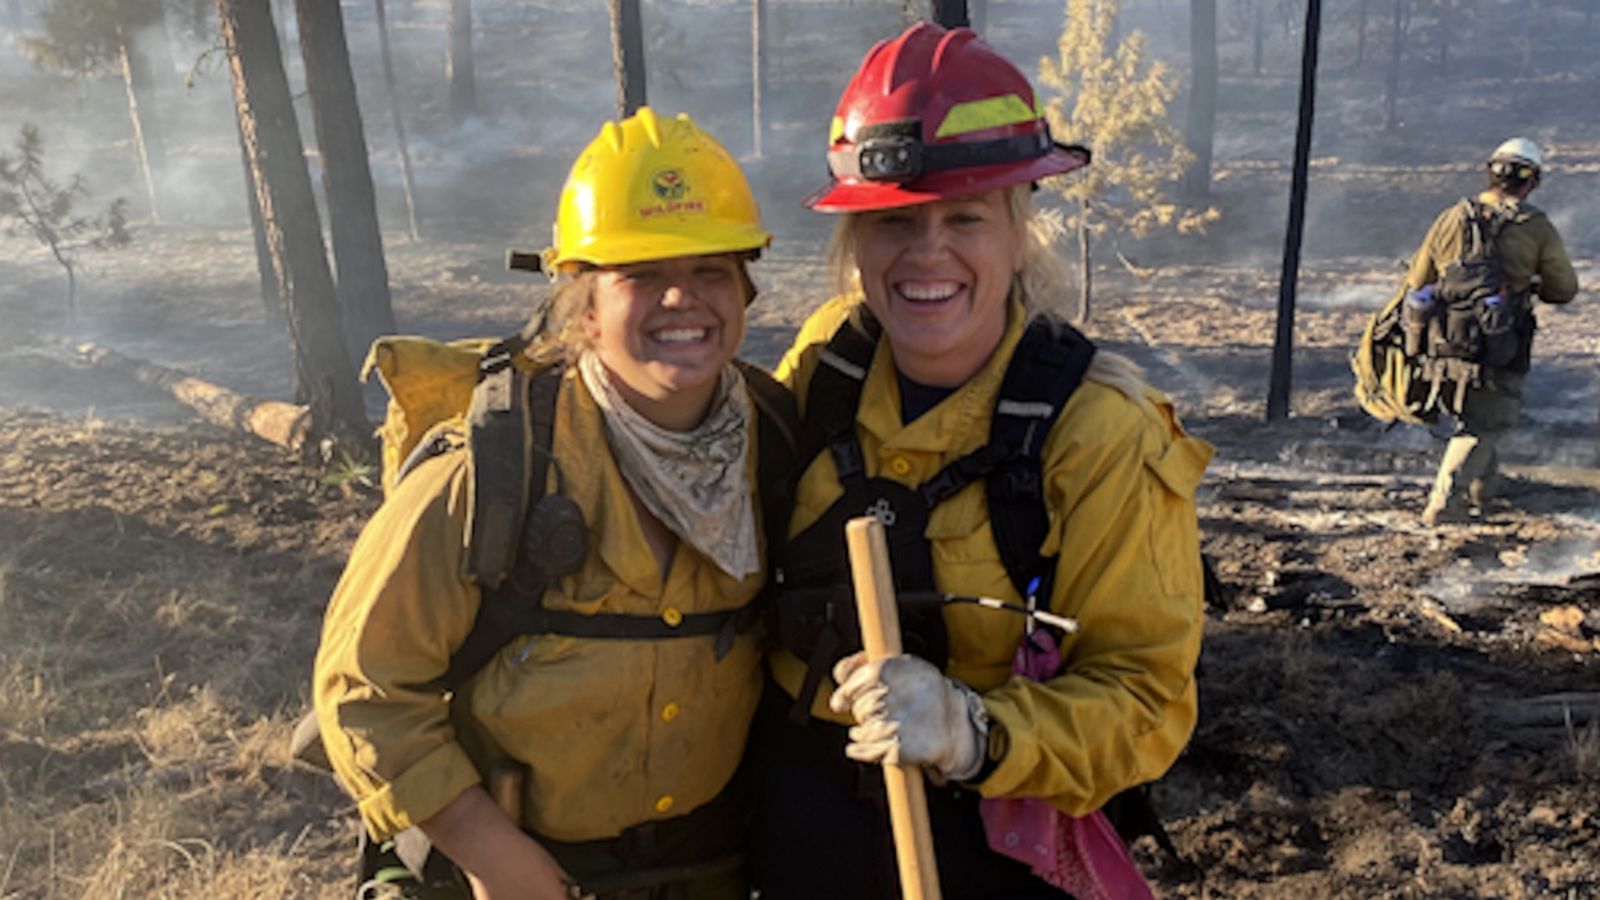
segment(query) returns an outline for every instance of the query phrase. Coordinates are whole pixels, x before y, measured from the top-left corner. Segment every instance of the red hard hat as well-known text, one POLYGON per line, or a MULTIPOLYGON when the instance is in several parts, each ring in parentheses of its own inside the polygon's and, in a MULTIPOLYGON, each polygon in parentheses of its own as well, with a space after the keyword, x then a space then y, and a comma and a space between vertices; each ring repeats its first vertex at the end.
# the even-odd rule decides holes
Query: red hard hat
POLYGON ((832 122, 828 160, 832 182, 806 199, 807 206, 822 212, 855 212, 903 206, 980 193, 1075 170, 1090 162, 1087 148, 1055 144, 1034 91, 1025 74, 967 28, 947 29, 921 22, 894 39, 873 46, 842 95, 832 122))

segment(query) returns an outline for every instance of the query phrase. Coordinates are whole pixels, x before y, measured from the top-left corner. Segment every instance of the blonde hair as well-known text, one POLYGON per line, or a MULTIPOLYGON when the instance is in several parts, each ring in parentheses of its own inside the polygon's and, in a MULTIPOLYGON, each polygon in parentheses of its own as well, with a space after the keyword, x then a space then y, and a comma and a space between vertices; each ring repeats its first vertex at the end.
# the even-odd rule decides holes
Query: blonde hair
MULTIPOLYGON (((1015 240, 1023 246, 1022 263, 1017 275, 1024 306, 1029 313, 1040 312, 1059 313, 1072 291, 1074 282, 1070 268, 1052 247, 1060 228, 1055 220, 1041 213, 1033 203, 1031 184, 1025 183, 1003 189, 1015 240)), ((859 274, 854 249, 862 213, 845 213, 840 216, 831 234, 826 253, 826 262, 836 293, 843 294, 860 292, 859 274)))
MULTIPOLYGON (((1033 202, 1031 185, 1025 183, 1004 189, 1009 216, 1017 240, 1023 247, 1022 261, 1016 280, 1026 314, 1047 313, 1060 315, 1076 284, 1069 266, 1052 247, 1061 227, 1052 216, 1040 212, 1033 202)), ((861 290, 854 249, 861 213, 848 213, 840 216, 831 235, 826 256, 828 270, 838 294, 857 293, 861 290)), ((1084 377, 1114 389, 1137 405, 1145 402, 1143 373, 1136 363, 1126 356, 1101 349, 1096 352, 1084 377)))

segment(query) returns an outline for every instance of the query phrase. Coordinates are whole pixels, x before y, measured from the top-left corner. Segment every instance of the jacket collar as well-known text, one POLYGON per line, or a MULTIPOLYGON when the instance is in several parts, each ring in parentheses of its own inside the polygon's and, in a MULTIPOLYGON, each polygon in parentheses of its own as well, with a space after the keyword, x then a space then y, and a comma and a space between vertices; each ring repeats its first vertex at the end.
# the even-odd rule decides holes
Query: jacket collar
POLYGON ((857 423, 885 448, 943 453, 962 452, 979 447, 988 440, 989 423, 1009 361, 1023 333, 1028 317, 1017 293, 1013 293, 1007 305, 1007 327, 993 353, 980 370, 933 408, 909 424, 903 424, 898 384, 890 343, 886 335, 880 337, 864 386, 857 423))

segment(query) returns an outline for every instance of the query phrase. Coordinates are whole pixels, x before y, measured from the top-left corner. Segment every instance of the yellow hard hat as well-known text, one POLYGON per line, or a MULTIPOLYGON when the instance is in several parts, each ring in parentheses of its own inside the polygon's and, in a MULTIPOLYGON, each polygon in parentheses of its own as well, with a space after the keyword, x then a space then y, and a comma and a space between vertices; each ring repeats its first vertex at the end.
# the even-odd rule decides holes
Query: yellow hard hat
POLYGON ((553 274, 570 274, 582 264, 617 265, 656 259, 758 250, 770 244, 771 235, 762 228, 757 204, 735 159, 712 137, 698 128, 686 113, 664 120, 647 107, 621 122, 607 122, 575 162, 561 193, 552 246, 543 252, 544 268, 553 274))

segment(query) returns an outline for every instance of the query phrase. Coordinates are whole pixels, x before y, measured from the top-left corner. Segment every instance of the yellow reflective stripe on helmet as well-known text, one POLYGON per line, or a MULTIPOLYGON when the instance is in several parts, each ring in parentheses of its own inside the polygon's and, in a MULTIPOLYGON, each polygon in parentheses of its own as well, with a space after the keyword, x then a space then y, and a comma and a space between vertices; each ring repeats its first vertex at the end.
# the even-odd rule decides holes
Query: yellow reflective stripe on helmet
POLYGON ((844 136, 844 120, 838 116, 834 116, 831 121, 829 137, 829 145, 836 143, 844 136))
POLYGON ((1040 114, 1014 93, 954 105, 937 129, 934 136, 940 138, 1011 125, 1038 121, 1040 114))

